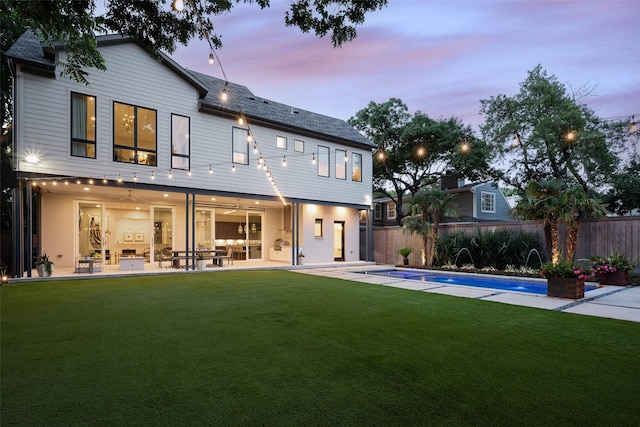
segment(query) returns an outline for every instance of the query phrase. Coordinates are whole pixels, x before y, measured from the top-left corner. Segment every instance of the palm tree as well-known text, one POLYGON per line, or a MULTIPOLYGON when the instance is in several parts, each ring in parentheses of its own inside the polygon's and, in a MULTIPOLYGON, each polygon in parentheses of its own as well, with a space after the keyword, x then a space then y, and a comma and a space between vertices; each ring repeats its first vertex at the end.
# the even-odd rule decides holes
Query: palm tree
POLYGON ((448 194, 438 188, 428 187, 418 191, 409 204, 411 215, 404 218, 403 223, 403 230, 422 236, 422 250, 421 257, 422 265, 428 267, 432 267, 436 244, 439 232, 439 227, 442 217, 457 217, 459 214, 459 207, 453 200, 458 196, 454 194, 448 194))
POLYGON ((568 209, 569 199, 568 195, 562 190, 566 187, 562 181, 554 179, 549 180, 533 181, 529 183, 525 191, 525 196, 512 211, 514 216, 524 219, 537 221, 543 223, 547 255, 552 261, 555 265, 560 257, 560 253, 558 227, 561 218, 566 218, 568 209))
POLYGON ((604 216, 608 212, 603 204, 597 199, 590 197, 581 187, 577 186, 568 189, 566 193, 568 197, 568 208, 562 218, 562 222, 565 223, 568 229, 566 244, 566 261, 573 261, 578 240, 579 226, 581 219, 585 217, 599 218, 604 216))

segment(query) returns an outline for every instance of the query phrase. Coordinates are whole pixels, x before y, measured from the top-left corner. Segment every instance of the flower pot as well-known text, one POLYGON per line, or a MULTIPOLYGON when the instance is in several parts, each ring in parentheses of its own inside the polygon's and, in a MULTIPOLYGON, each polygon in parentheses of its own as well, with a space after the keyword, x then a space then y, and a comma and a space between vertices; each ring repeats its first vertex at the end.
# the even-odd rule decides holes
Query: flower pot
POLYGON ((628 270, 616 270, 615 272, 611 272, 599 274, 596 274, 600 285, 608 285, 625 286, 630 283, 628 270))
POLYGON ((403 260, 403 264, 404 266, 408 266, 409 265, 409 261, 408 258, 404 258, 403 260))
POLYGON ((563 278, 551 277, 546 280, 548 281, 547 296, 553 297, 573 299, 579 299, 584 298, 584 280, 576 278, 563 278))
POLYGON ((50 271, 47 271, 44 264, 40 264, 36 265, 36 270, 39 277, 50 277, 53 271, 53 264, 51 264, 50 269, 50 271))
POLYGON ((196 269, 199 270, 205 270, 206 268, 206 260, 204 259, 197 259, 196 262, 196 269))

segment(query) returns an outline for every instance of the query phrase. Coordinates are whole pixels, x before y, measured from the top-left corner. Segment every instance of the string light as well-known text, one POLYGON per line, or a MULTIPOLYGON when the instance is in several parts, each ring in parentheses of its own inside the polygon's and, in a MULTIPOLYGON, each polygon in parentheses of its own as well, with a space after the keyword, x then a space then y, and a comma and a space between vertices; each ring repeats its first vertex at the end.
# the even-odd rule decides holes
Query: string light
POLYGON ((241 115, 238 119, 239 126, 240 125, 244 125, 244 120, 242 116, 241 115))
POLYGON ((282 163, 285 168, 287 164, 286 160, 286 156, 283 156, 283 158, 282 163))
POLYGON ((189 169, 187 172, 188 177, 189 176, 192 176, 192 171, 189 169))
POLYGON ((312 164, 314 164, 315 166, 316 162, 315 153, 313 153, 312 160, 312 164))
POLYGON ((122 183, 121 175, 119 173, 117 180, 118 183, 122 183))
POLYGON ((236 164, 232 165, 232 172, 235 172, 236 168, 235 170, 235 165, 236 164))
POLYGON ((172 5, 172 9, 178 12, 183 12, 184 10, 184 1, 182 0, 173 0, 172 5))
POLYGON ((214 54, 212 53, 210 53, 208 62, 209 62, 210 65, 214 64, 214 54))
POLYGON ((168 174, 168 178, 171 179, 172 179, 172 171, 170 170, 168 174))
POLYGON ((152 170, 150 178, 152 180, 156 179, 155 178, 154 173, 152 170))
POLYGON ((137 175, 135 172, 133 176, 133 181, 137 181, 137 175))
POLYGON ((227 101, 228 99, 228 95, 225 87, 222 91, 221 98, 222 101, 227 101))
POLYGON ((209 170, 209 174, 213 174, 213 171, 212 166, 210 163, 209 170))
POLYGON ((258 145, 254 144, 253 149, 253 153, 256 154, 257 154, 258 151, 257 146, 258 145))

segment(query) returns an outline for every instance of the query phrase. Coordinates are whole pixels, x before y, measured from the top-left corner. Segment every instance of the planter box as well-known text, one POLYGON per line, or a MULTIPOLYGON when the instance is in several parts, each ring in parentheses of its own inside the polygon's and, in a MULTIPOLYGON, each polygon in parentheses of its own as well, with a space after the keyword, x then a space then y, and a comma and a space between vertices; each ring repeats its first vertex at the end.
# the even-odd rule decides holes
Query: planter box
POLYGON ((629 276, 629 271, 623 270, 618 270, 616 271, 597 275, 598 280, 600 285, 607 285, 626 286, 630 283, 629 276))
POLYGON ((548 283, 547 296, 572 299, 579 299, 584 298, 584 280, 573 278, 548 278, 548 283))

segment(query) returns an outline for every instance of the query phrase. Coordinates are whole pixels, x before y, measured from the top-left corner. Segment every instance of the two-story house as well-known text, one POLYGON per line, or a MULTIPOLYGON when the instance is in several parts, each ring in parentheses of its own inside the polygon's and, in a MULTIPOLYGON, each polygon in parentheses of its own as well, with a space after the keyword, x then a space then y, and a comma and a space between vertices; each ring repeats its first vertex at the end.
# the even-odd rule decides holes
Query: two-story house
POLYGON ((359 260, 359 212, 371 207, 373 144, 344 121, 255 96, 247 87, 185 69, 161 52, 156 59, 129 38, 116 35, 98 36, 98 47, 108 71, 90 70, 87 86, 60 75, 60 63, 66 60, 63 46, 46 47, 32 32, 27 32, 6 52, 13 73, 14 125, 14 167, 20 183, 14 191, 13 241, 16 272, 31 272, 32 256, 46 252, 57 267, 73 267, 79 258, 96 253, 114 263, 123 253, 144 256, 147 263, 152 263, 170 251, 206 248, 230 248, 236 260, 248 262, 259 260, 298 264, 298 253, 305 254, 305 263, 359 260))
MULTIPOLYGON (((498 221, 512 221, 513 218, 510 213, 510 206, 504 195, 495 182, 491 181, 467 184, 462 180, 455 177, 447 176, 440 181, 440 187, 445 193, 457 195, 454 201, 458 206, 460 216, 456 218, 445 218, 445 222, 475 222, 498 221)), ((377 226, 398 226, 397 218, 396 205, 390 198, 380 198, 374 200, 373 224, 377 226)), ((405 215, 410 201, 410 197, 405 197, 403 204, 405 215)))

